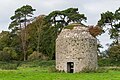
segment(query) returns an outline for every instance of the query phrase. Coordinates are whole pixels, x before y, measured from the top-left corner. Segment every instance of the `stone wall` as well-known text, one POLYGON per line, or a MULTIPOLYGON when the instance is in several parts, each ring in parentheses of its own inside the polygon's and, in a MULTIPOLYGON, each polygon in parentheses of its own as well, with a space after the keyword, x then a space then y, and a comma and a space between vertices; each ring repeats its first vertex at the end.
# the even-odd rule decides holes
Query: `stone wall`
POLYGON ((88 28, 85 27, 81 25, 77 26, 75 26, 72 30, 68 29, 63 29, 59 35, 56 41, 56 69, 67 72, 67 62, 73 62, 74 64, 74 73, 77 72, 79 72, 85 69, 91 70, 95 70, 97 67, 97 43, 96 38, 95 38, 89 34, 88 28))

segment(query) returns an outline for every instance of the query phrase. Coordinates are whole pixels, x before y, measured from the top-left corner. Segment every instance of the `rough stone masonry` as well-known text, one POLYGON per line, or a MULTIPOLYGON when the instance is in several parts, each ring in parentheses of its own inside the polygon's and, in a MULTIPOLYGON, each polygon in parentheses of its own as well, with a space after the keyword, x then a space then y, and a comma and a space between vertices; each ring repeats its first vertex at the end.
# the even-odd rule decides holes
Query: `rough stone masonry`
POLYGON ((61 71, 70 72, 70 70, 74 71, 71 73, 81 72, 79 71, 88 70, 93 70, 97 69, 97 39, 90 34, 88 28, 84 26, 79 24, 80 25, 74 25, 73 29, 63 29, 56 40, 56 69, 61 71))

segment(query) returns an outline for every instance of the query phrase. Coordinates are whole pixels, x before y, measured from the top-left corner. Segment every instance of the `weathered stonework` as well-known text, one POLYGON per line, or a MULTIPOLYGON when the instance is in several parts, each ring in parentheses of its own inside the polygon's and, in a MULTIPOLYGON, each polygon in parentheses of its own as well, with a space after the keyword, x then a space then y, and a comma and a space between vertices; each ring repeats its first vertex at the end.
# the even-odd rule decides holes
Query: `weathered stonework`
POLYGON ((67 63, 69 62, 73 62, 74 65, 73 70, 74 70, 73 73, 78 72, 79 72, 85 69, 90 70, 95 70, 97 67, 97 42, 96 38, 95 38, 89 33, 88 28, 81 25, 76 25, 78 26, 74 26, 74 28, 70 30, 71 29, 63 29, 59 35, 56 41, 56 69, 59 69, 57 70, 68 72, 68 67, 67 63))

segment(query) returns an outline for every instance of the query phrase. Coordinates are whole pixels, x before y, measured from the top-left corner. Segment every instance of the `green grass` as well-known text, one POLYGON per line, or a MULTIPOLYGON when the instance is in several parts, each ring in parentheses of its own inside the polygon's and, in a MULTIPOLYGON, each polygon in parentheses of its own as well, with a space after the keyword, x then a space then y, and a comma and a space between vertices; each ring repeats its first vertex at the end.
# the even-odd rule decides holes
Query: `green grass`
POLYGON ((0 80, 120 80, 120 71, 114 70, 109 70, 108 72, 98 73, 72 73, 74 74, 69 73, 65 73, 61 72, 62 73, 54 72, 50 72, 49 69, 51 68, 48 68, 55 65, 54 62, 55 61, 33 61, 31 62, 21 62, 17 70, 0 70, 0 80))
POLYGON ((39 68, 28 68, 22 69, 24 68, 19 68, 19 70, 10 70, 12 71, 4 70, 0 71, 0 80, 120 80, 120 71, 113 71, 111 70, 107 73, 77 73, 73 74, 67 73, 51 73, 46 70, 47 69, 41 68, 37 67, 39 68))

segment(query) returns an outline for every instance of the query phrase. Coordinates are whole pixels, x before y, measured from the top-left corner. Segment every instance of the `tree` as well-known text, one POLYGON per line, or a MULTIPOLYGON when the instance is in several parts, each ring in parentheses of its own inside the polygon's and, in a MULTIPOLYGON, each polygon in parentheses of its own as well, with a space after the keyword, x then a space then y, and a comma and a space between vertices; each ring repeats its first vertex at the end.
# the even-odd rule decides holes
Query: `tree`
POLYGON ((24 62, 27 58, 27 54, 26 53, 27 44, 26 46, 27 42, 26 43, 27 35, 27 31, 26 33, 27 29, 26 31, 27 23, 29 21, 28 17, 32 17, 33 13, 33 11, 35 11, 35 9, 33 9, 30 5, 26 5, 22 7, 17 9, 15 12, 15 15, 11 17, 11 20, 13 20, 10 25, 9 28, 10 29, 14 29, 11 31, 15 31, 16 33, 16 31, 20 32, 22 47, 24 55, 24 62), (25 26, 22 26, 22 22, 24 25, 25 26))
POLYGON ((44 33, 43 28, 45 26, 44 15, 42 15, 37 17, 36 17, 34 21, 31 23, 27 25, 28 37, 28 50, 32 49, 32 51, 37 51, 38 53, 42 51, 41 50, 40 44, 42 39, 41 37, 43 35, 41 35, 43 31, 44 33))
POLYGON ((41 35, 42 40, 41 41, 41 45, 40 43, 41 47, 42 53, 47 54, 47 55, 49 58, 50 59, 54 59, 55 55, 55 48, 56 34, 54 33, 56 29, 56 28, 51 26, 51 27, 47 25, 46 26, 44 29, 45 29, 43 33, 42 31, 42 37, 41 35))
POLYGON ((38 36, 37 41, 37 52, 40 53, 40 42, 41 34, 45 25, 45 19, 44 21, 45 15, 41 15, 37 17, 36 20, 35 26, 37 27, 37 38, 38 36))
MULTIPOLYGON (((45 34, 43 35, 47 37, 43 39, 45 40, 47 44, 42 45, 45 47, 43 49, 45 53, 49 54, 49 57, 50 55, 51 57, 51 59, 53 55, 52 55, 53 53, 55 57, 55 47, 56 39, 59 34, 65 26, 69 25, 71 23, 78 23, 82 24, 82 21, 86 21, 87 18, 83 15, 85 14, 81 14, 78 12, 78 8, 68 8, 68 9, 60 11, 56 10, 58 11, 54 11, 52 12, 47 16, 45 18, 47 24, 48 22, 50 26, 49 26, 47 31, 45 32, 47 33, 43 33, 45 34), (47 40, 48 38, 49 40, 50 41, 47 40), (51 56, 50 53, 51 53, 52 53, 51 56), (49 44, 51 45, 46 45, 49 44)), ((44 43, 43 41, 42 43, 44 43)))
POLYGON ((9 60, 11 60, 16 59, 17 55, 15 50, 13 48, 9 47, 4 47, 3 52, 5 55, 7 55, 7 57, 5 56, 3 57, 6 58, 9 60))
POLYGON ((115 39, 115 44, 119 45, 118 44, 118 39, 120 35, 119 36, 120 28, 120 15, 119 17, 120 13, 120 7, 119 9, 114 12, 115 13, 108 11, 106 12, 101 14, 101 18, 98 22, 98 25, 102 27, 102 28, 106 26, 107 26, 107 27, 109 30, 110 37, 111 39, 115 39), (109 26, 111 27, 108 27, 109 26))
POLYGON ((23 32, 24 34, 23 46, 24 56, 24 61, 27 60, 27 52, 26 54, 27 42, 26 43, 27 40, 27 29, 26 31, 27 25, 27 21, 28 21, 30 20, 26 18, 31 17, 32 17, 33 14, 33 10, 34 11, 36 10, 34 9, 29 5, 27 5, 20 8, 20 9, 23 16, 24 27, 25 27, 23 32))
POLYGON ((55 32, 54 34, 55 30, 55 27, 54 27, 47 23, 47 25, 45 19, 44 20, 45 16, 43 15, 39 15, 41 16, 36 17, 36 19, 31 23, 27 26, 28 34, 28 38, 29 36, 28 41, 28 50, 31 50, 30 54, 31 53, 34 51, 37 51, 37 53, 42 53, 42 55, 44 55, 48 57, 50 58, 48 59, 52 59, 55 53, 55 46, 54 48, 55 44, 54 46, 55 38, 55 32))
POLYGON ((78 12, 78 8, 68 8, 68 9, 60 11, 54 11, 52 12, 47 16, 46 17, 47 22, 51 23, 51 27, 53 24, 56 28, 56 35, 58 35, 61 31, 64 26, 66 26, 71 23, 82 23, 83 20, 84 22, 87 18, 83 15, 85 14, 81 14, 78 12))
POLYGON ((2 31, 0 34, 0 51, 2 51, 4 47, 10 47, 11 43, 11 33, 8 31, 2 31))

